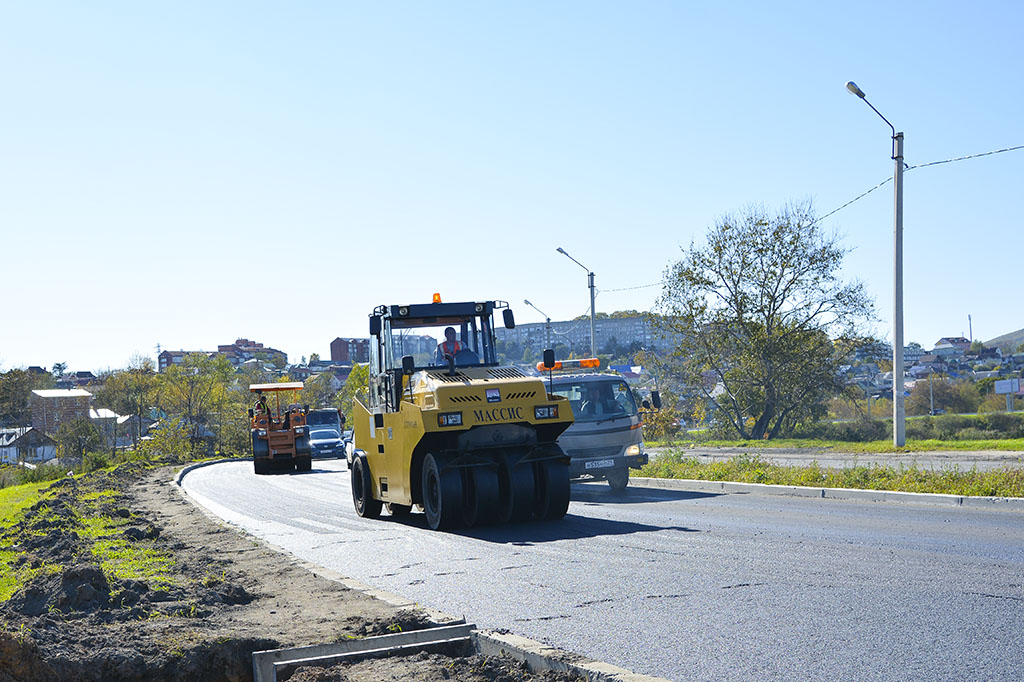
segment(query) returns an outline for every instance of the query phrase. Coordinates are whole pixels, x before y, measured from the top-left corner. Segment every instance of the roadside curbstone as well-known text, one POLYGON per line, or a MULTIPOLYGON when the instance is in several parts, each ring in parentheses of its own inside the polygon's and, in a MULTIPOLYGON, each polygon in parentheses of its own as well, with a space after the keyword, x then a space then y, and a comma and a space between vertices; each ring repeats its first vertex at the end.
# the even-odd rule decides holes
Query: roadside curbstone
POLYGON ((660 489, 737 494, 754 494, 842 500, 850 500, 892 503, 902 503, 962 507, 1003 511, 1024 512, 1024 498, 965 496, 942 494, 838 488, 825 488, 686 479, 669 479, 634 477, 630 476, 630 486, 660 489))

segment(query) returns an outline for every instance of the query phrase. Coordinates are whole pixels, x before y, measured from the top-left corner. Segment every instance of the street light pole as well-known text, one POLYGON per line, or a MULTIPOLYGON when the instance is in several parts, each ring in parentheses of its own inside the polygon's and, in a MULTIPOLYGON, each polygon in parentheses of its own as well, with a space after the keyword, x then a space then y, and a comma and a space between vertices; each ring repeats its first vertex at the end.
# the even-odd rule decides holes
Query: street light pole
POLYGON ((567 257, 588 272, 588 284, 590 292, 590 325, 591 347, 591 357, 597 357, 596 349, 595 316, 596 318, 595 307, 595 273, 571 256, 562 248, 558 246, 557 251, 567 257))
POLYGON ((552 348, 551 343, 551 321, 549 316, 531 303, 530 301, 524 299, 524 304, 525 304, 533 308, 544 316, 546 320, 546 348, 552 348))
POLYGON ((892 124, 867 100, 865 94, 853 81, 846 83, 847 90, 861 99, 892 129, 893 150, 892 157, 895 163, 894 178, 894 214, 894 297, 893 326, 893 442, 896 447, 905 446, 904 360, 903 356, 904 336, 903 301, 903 202, 904 136, 903 132, 897 132, 892 124))

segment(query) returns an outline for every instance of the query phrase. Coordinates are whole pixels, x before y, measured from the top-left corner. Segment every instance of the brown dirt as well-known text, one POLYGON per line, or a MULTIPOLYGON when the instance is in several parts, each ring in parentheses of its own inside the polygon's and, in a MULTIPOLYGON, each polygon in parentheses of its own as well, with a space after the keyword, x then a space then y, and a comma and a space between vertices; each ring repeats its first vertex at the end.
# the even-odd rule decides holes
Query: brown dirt
MULTIPOLYGON (((252 651, 322 643, 431 627, 430 617, 420 611, 402 610, 332 580, 315 575, 292 558, 262 545, 243 533, 216 522, 184 498, 171 481, 173 468, 146 469, 125 465, 112 471, 56 482, 52 494, 33 507, 18 526, 0 535, 0 549, 15 549, 23 566, 58 566, 37 576, 9 600, 0 604, 0 682, 185 681, 233 682, 252 679, 252 651), (77 519, 86 508, 119 520, 122 534, 132 543, 173 555, 173 585, 116 579, 99 567, 77 519), (95 496, 95 492, 117 490, 116 495, 95 496)), ((563 673, 533 675, 514 661, 426 654, 398 659, 372 660, 328 669, 302 669, 290 678, 302 682, 332 680, 358 682, 397 679, 481 681, 577 679, 563 673)))

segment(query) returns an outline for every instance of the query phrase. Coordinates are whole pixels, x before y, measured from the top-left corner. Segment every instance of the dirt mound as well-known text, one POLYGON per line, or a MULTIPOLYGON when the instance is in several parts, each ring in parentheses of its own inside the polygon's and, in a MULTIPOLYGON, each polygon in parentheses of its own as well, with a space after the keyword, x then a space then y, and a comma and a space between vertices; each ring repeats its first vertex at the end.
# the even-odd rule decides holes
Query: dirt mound
POLYGON ((367 660, 321 669, 304 667, 288 678, 288 682, 402 682, 415 679, 419 682, 546 682, 580 682, 586 678, 570 673, 550 671, 534 674, 521 662, 513 659, 477 656, 451 657, 438 654, 422 653, 406 657, 367 660))

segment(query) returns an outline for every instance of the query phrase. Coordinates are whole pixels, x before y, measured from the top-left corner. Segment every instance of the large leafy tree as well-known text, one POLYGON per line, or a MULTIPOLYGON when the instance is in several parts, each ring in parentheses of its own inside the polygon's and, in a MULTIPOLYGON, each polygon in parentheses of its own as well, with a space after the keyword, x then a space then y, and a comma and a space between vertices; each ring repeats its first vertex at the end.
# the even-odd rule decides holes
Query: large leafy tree
POLYGON ((59 427, 56 436, 57 445, 61 457, 68 457, 82 460, 86 454, 101 447, 103 443, 101 434, 89 419, 80 418, 74 420, 62 422, 59 427))
POLYGON ((835 369, 849 348, 837 348, 832 338, 857 338, 862 324, 872 317, 873 305, 860 282, 843 282, 838 275, 845 252, 836 236, 823 233, 809 204, 787 206, 774 215, 756 207, 721 219, 708 231, 706 244, 683 249, 683 258, 668 268, 652 322, 677 340, 672 356, 685 383, 715 407, 717 418, 730 425, 741 438, 771 438, 803 419, 816 417, 823 412, 822 402, 842 390, 835 369))
POLYGON ((113 372, 107 377, 97 395, 97 403, 121 414, 133 416, 132 429, 133 443, 138 443, 140 435, 140 428, 143 418, 156 401, 159 380, 151 359, 135 355, 131 360, 127 368, 113 372))
POLYGON ((199 444, 205 430, 218 426, 215 417, 219 416, 229 381, 233 378, 233 370, 227 359, 220 355, 210 356, 200 353, 190 353, 178 364, 170 366, 161 375, 161 396, 162 406, 170 414, 180 415, 193 443, 199 444))

